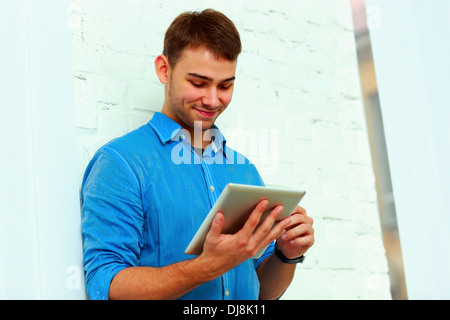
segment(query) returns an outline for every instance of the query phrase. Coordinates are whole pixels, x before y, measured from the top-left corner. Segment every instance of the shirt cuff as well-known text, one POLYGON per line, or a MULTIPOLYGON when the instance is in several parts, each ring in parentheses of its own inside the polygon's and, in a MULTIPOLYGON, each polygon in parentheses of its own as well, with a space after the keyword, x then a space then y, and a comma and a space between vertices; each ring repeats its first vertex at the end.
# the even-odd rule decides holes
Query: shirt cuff
POLYGON ((109 300, 109 290, 112 279, 117 275, 117 273, 128 267, 124 265, 115 265, 113 266, 100 267, 87 283, 86 288, 88 295, 91 300, 109 300))

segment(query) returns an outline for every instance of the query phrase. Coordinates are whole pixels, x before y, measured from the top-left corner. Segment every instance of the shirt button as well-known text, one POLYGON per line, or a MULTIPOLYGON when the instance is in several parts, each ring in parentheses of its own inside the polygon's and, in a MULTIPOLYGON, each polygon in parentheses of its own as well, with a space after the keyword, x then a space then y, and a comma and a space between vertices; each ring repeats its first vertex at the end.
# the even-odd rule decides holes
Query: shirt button
POLYGON ((229 291, 227 290, 225 290, 225 295, 228 296, 229 296, 229 291))
POLYGON ((180 138, 182 140, 186 139, 185 138, 185 135, 181 135, 180 138))
POLYGON ((211 191, 214 191, 215 189, 213 185, 211 185, 210 188, 211 191))

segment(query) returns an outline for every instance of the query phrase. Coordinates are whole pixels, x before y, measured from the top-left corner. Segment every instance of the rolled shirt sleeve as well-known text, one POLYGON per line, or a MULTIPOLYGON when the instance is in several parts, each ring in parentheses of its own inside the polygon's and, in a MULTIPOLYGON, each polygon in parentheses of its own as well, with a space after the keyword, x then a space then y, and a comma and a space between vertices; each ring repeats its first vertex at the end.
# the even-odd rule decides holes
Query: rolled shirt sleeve
POLYGON ((82 233, 84 256, 83 260, 86 279, 86 289, 90 299, 108 299, 109 287, 112 280, 118 272, 125 268, 138 265, 140 250, 142 246, 144 214, 140 197, 140 187, 136 177, 127 163, 115 150, 104 147, 98 151, 86 169, 81 190, 82 218, 82 233))

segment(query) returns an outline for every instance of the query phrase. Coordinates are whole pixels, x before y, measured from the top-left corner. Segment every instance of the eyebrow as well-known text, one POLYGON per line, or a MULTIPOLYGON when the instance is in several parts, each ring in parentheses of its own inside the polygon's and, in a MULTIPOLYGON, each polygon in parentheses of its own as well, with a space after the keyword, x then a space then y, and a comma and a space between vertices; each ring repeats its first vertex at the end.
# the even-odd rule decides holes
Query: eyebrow
MULTIPOLYGON (((200 74, 194 73, 188 73, 188 75, 205 80, 211 82, 213 81, 213 79, 209 77, 200 74)), ((230 81, 235 80, 235 76, 228 78, 221 81, 219 82, 221 83, 230 81)))

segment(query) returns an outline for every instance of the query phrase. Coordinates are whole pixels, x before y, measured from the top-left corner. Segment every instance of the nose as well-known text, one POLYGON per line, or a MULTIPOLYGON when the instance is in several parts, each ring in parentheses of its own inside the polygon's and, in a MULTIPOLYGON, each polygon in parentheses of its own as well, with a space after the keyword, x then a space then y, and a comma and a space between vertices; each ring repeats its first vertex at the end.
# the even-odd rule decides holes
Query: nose
POLYGON ((214 109, 220 106, 220 101, 218 93, 218 90, 215 88, 209 88, 206 92, 202 100, 203 105, 207 106, 212 109, 214 109))

